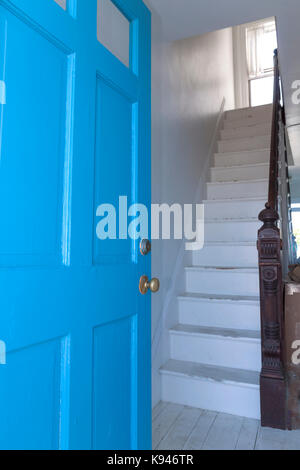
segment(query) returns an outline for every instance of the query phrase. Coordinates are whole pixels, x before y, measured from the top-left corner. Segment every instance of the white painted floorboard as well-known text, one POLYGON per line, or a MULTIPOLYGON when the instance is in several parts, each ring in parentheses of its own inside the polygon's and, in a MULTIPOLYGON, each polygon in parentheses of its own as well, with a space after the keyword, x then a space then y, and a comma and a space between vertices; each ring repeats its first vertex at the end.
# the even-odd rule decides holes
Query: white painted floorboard
POLYGON ((207 435, 204 443, 201 450, 220 450, 235 449, 237 445, 243 422, 244 418, 230 415, 222 413, 219 413, 216 418, 207 435))
POLYGON ((188 407, 161 402, 153 409, 153 449, 166 450, 300 450, 300 431, 283 431, 266 428, 261 428, 258 420, 252 419, 188 407))
POLYGON ((164 407, 155 419, 154 418, 153 425, 153 448, 157 448, 160 443, 166 436, 184 408, 183 405, 172 404, 168 404, 165 408, 164 407))
POLYGON ((187 440, 187 437, 191 435, 196 425, 201 414, 201 410, 193 408, 185 407, 165 437, 163 438, 158 447, 159 450, 174 450, 183 449, 184 446, 187 440))

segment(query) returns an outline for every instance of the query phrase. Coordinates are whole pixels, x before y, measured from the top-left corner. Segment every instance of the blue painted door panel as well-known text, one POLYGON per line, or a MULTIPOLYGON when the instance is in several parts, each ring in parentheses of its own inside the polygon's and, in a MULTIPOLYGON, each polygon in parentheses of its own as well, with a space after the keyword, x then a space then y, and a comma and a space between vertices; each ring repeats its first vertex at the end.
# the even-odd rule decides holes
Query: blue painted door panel
POLYGON ((151 415, 150 354, 151 342, 150 295, 142 297, 138 291, 139 277, 144 274, 151 275, 151 259, 139 255, 138 240, 99 240, 96 235, 97 218, 96 211, 100 204, 109 203, 118 206, 119 196, 127 196, 129 205, 137 202, 150 205, 150 14, 141 0, 112 0, 130 22, 130 68, 124 65, 97 40, 97 0, 69 0, 65 11, 53 0, 0 0, 0 81, 2 89, 0 107, 0 341, 6 342, 6 365, 0 365, 0 449, 151 449, 151 415))

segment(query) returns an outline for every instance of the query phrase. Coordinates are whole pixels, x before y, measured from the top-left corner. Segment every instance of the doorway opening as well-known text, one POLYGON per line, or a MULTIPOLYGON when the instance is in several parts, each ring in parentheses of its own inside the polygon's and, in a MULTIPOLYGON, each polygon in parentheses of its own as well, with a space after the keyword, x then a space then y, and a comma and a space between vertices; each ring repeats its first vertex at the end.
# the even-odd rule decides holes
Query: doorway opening
POLYGON ((161 279, 162 292, 152 300, 153 347, 153 449, 202 449, 212 446, 233 449, 242 435, 224 437, 224 442, 215 442, 214 435, 222 435, 223 422, 242 430, 241 423, 254 426, 254 435, 250 446, 254 449, 257 444, 255 436, 260 432, 260 403, 259 376, 261 364, 259 285, 256 239, 259 226, 258 215, 267 201, 271 135, 273 82, 273 56, 277 43, 275 17, 182 39, 160 47, 154 43, 153 78, 153 138, 152 170, 155 177, 152 182, 154 201, 161 200, 161 193, 167 202, 204 204, 204 248, 188 254, 179 240, 170 240, 166 243, 153 244, 152 262, 153 274, 161 279))

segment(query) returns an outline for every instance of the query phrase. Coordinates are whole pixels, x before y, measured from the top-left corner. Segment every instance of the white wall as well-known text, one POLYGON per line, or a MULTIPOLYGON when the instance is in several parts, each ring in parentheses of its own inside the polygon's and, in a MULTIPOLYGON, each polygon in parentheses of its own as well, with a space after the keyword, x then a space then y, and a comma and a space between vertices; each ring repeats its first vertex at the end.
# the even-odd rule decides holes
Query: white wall
MULTIPOLYGON (((194 203, 198 184, 200 190, 199 203, 205 195, 205 186, 210 148, 222 102, 225 96, 227 109, 234 109, 234 83, 233 60, 232 29, 225 30, 171 43, 161 42, 161 26, 159 18, 153 14, 152 107, 152 203, 194 203)), ((176 294, 183 289, 182 278, 176 278, 176 272, 183 273, 182 245, 181 241, 154 241, 152 253, 152 274, 161 279, 161 292, 152 296, 153 378, 153 401, 154 405, 160 398, 160 386, 159 367, 168 357, 169 347, 167 330, 169 325, 176 322, 176 294)))

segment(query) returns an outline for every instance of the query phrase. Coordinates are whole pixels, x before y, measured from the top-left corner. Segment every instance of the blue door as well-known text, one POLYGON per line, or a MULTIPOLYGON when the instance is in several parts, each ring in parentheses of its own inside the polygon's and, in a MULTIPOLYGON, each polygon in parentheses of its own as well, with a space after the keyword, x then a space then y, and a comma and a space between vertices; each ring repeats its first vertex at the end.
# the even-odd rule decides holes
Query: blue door
POLYGON ((0 449, 151 449, 150 351, 150 295, 139 295, 139 280, 142 275, 150 275, 150 257, 139 254, 139 241, 128 239, 118 225, 116 239, 98 238, 96 230, 100 220, 98 208, 103 204, 113 205, 118 215, 119 196, 127 197, 128 206, 137 202, 148 206, 150 201, 150 14, 141 0, 105 0, 69 0, 0 0, 0 335, 0 339, 6 346, 6 365, 0 364, 0 449), (122 25, 124 34, 118 44, 118 24, 122 25), (113 10, 115 15, 106 20, 105 15, 113 10))

